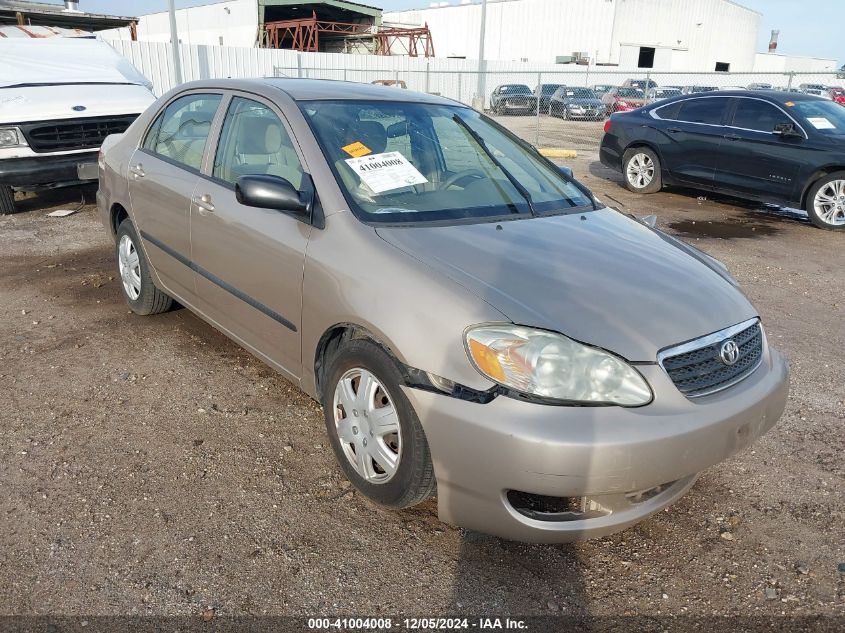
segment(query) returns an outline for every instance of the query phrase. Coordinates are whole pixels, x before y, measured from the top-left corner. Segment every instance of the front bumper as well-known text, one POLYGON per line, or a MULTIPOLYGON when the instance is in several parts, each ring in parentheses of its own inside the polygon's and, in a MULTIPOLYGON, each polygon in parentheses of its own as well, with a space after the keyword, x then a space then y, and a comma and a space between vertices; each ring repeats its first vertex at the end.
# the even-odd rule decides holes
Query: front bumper
POLYGON ((34 157, 10 158, 0 160, 0 184, 8 185, 25 189, 30 188, 42 188, 78 184, 82 182, 92 182, 93 180, 80 180, 77 169, 78 163, 96 163, 98 154, 96 151, 57 155, 45 155, 34 157))
POLYGON ((756 440, 777 422, 785 407, 788 393, 788 370, 782 355, 768 350, 760 367, 742 382, 719 393, 691 400, 684 397, 658 365, 638 366, 655 391, 655 401, 642 408, 601 407, 560 407, 537 405, 501 396, 484 405, 406 387, 406 392, 426 432, 437 477, 439 516, 446 522, 509 539, 531 542, 566 542, 598 537, 620 531, 676 501, 688 490, 702 470, 719 463, 756 440), (538 520, 519 511, 508 499, 509 491, 563 498, 583 498, 604 511, 600 517, 565 520, 538 520), (635 500, 631 495, 640 491, 649 491, 635 500))

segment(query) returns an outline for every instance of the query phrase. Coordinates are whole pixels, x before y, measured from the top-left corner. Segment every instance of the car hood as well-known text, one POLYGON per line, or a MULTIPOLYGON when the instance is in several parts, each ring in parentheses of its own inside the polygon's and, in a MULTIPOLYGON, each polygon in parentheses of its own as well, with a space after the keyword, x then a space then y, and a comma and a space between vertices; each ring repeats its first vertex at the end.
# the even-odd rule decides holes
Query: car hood
POLYGON ((114 115, 139 114, 155 101, 155 96, 144 86, 133 84, 61 84, 0 88, 0 123, 24 123, 51 120, 81 118, 114 115))
POLYGON ((377 227, 379 237, 468 289, 516 323, 557 331, 577 340, 612 351, 632 361, 655 362, 658 350, 731 326, 758 315, 746 297, 719 272, 717 266, 648 227, 606 207, 597 211, 507 222, 437 227, 377 227))

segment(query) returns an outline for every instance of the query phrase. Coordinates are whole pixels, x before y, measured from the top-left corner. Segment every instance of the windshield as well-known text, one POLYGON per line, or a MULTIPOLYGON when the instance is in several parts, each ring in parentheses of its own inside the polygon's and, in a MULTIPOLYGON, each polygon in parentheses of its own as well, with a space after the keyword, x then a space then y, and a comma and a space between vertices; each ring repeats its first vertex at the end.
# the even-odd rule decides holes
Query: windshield
POLYGON ((505 85, 500 88, 500 93, 505 94, 522 94, 527 95, 531 94, 530 89, 525 85, 505 85))
POLYGON ((541 94, 545 95, 549 95, 553 94, 553 93, 562 86, 559 84, 545 84, 542 86, 542 90, 541 94))
POLYGON ((465 107, 404 102, 360 101, 346 100, 299 102, 353 211, 364 221, 390 223, 466 221, 590 210, 594 207, 591 197, 532 149, 474 110, 465 107))
POLYGON ((791 111, 795 112, 805 119, 807 124, 820 133, 827 135, 845 135, 845 108, 841 105, 832 101, 822 100, 805 100, 797 101, 786 103, 791 111))
POLYGON ((566 89, 566 97, 571 97, 577 99, 593 99, 597 98, 593 90, 586 88, 577 88, 573 89, 566 89))
POLYGON ((635 98, 644 98, 644 93, 639 90, 631 88, 621 88, 618 92, 618 96, 622 97, 635 98))

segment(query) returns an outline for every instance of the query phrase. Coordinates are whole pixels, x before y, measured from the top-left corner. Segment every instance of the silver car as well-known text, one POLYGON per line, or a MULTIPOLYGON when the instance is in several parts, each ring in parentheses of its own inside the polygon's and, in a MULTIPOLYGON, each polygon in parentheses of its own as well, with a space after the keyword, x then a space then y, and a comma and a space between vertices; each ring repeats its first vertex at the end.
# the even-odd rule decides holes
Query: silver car
POLYGON ((747 446, 777 422, 788 398, 787 368, 782 356, 768 346, 760 318, 723 265, 685 243, 604 205, 583 186, 528 145, 477 111, 443 98, 380 86, 315 80, 207 80, 186 84, 164 95, 122 135, 107 138, 100 160, 99 212, 114 239, 117 265, 127 303, 138 314, 159 314, 178 301, 266 362, 323 405, 328 436, 344 473, 360 492, 378 504, 403 509, 436 494, 442 520, 514 540, 561 542, 605 535, 634 524, 682 497, 703 470, 747 446))

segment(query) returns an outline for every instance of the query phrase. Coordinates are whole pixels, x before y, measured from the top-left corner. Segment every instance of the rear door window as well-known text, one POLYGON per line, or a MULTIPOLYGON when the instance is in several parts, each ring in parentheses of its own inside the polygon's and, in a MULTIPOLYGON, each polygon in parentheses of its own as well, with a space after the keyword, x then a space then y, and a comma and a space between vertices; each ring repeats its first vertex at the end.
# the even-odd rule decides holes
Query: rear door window
POLYGON ((682 105, 677 120, 692 123, 715 125, 722 125, 729 100, 728 98, 697 98, 682 102, 682 105))
POLYGON ((199 170, 210 130, 211 124, 221 100, 221 94, 189 94, 175 100, 168 105, 151 127, 144 142, 144 148, 162 157, 195 170, 199 170))

